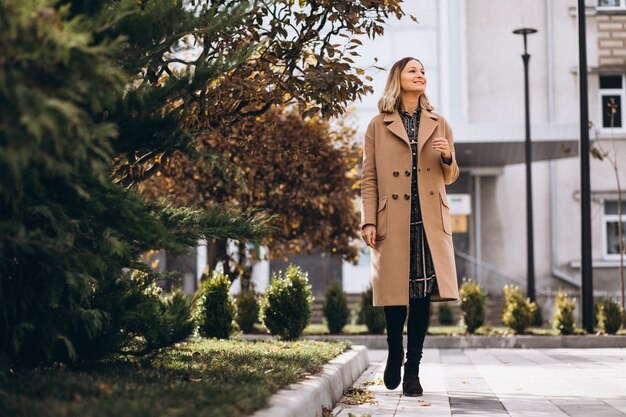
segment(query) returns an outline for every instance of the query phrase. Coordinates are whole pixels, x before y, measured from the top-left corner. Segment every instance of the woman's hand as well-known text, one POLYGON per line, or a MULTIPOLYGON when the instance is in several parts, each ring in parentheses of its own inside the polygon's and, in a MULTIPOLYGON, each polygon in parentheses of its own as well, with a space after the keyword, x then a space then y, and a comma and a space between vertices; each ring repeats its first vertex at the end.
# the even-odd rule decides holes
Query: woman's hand
POLYGON ((374 225, 367 225, 363 227, 362 232, 362 237, 368 247, 375 248, 375 244, 376 228, 374 225))
POLYGON ((441 156, 446 160, 451 160, 452 156, 449 143, 447 139, 442 137, 437 137, 433 139, 433 148, 441 153, 441 156))

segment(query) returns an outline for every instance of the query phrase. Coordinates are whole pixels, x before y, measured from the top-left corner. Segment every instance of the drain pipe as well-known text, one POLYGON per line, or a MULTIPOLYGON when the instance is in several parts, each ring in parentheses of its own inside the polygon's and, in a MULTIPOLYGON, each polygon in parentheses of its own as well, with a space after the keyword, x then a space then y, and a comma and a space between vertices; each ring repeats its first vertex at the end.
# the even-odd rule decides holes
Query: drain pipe
MULTIPOLYGON (((556 278, 579 289, 581 285, 578 280, 559 270, 556 261, 557 256, 556 223, 557 216, 556 209, 557 202, 556 193, 557 189, 556 178, 556 160, 549 160, 549 167, 550 208, 550 258, 551 274, 556 278)), ((555 117, 553 62, 553 52, 554 48, 553 41, 553 0, 546 0, 546 35, 547 43, 546 47, 547 53, 547 97, 548 123, 554 122, 555 117)))

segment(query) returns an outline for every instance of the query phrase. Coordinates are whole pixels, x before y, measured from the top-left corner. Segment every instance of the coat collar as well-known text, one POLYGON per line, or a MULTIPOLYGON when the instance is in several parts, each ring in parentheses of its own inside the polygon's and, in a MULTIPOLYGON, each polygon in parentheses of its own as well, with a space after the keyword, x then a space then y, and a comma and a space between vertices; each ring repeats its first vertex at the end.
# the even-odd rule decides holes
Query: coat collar
MULTIPOLYGON (((427 140, 438 125, 438 116, 434 113, 426 109, 422 108, 421 113, 418 134, 418 156, 421 152, 421 149, 427 140)), ((383 120, 385 123, 388 130, 404 141, 405 141, 410 148, 409 138, 402 122, 401 117, 398 111, 396 110, 392 113, 385 113, 383 120)))

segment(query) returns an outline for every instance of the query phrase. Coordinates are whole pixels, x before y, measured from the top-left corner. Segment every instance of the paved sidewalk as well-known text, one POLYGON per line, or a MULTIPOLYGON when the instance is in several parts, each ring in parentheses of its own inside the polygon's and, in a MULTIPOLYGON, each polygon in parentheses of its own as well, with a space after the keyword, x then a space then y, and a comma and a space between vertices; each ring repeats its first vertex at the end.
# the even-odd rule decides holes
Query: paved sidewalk
POLYGON ((425 349, 420 368, 420 380, 424 389, 424 397, 404 397, 400 386, 391 392, 381 384, 386 358, 386 350, 369 350, 370 366, 354 384, 353 388, 362 388, 372 393, 375 404, 348 405, 350 396, 344 396, 331 415, 338 417, 348 417, 350 412, 358 417, 370 415, 374 417, 444 416, 470 415, 485 417, 495 416, 554 417, 572 416, 577 417, 609 417, 626 415, 626 348, 602 349, 425 349))

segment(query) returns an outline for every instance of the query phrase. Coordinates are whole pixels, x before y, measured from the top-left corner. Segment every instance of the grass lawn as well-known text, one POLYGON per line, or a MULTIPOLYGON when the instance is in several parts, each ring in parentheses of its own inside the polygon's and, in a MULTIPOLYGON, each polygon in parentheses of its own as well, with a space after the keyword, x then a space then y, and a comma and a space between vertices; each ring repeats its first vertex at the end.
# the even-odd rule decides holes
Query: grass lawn
POLYGON ((248 415, 266 405, 271 394, 291 383, 299 381, 306 375, 320 373, 323 365, 349 348, 350 344, 343 342, 329 343, 303 340, 295 342, 192 339, 164 351, 152 358, 142 360, 119 358, 88 365, 67 367, 63 365, 29 370, 18 370, 6 375, 0 373, 0 415, 16 417, 75 416, 85 417, 108 416, 150 417, 155 416, 234 417, 248 415))

